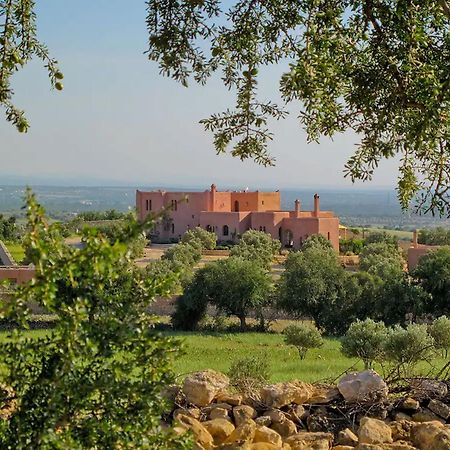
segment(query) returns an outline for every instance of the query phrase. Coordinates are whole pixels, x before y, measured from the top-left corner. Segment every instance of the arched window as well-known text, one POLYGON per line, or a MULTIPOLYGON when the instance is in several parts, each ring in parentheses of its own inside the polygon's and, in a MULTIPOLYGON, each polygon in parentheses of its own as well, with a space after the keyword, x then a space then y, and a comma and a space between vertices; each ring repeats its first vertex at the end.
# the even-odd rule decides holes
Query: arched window
POLYGON ((283 228, 279 227, 278 234, 278 238, 281 243, 282 241, 282 229, 283 228))
POLYGON ((207 225, 206 227, 206 231, 211 232, 213 231, 213 229, 211 225, 207 225))
POLYGON ((328 232, 327 235, 328 240, 330 240, 330 232, 328 232))
POLYGON ((171 231, 173 235, 175 232, 175 227, 173 222, 171 225, 171 231))
POLYGON ((229 227, 226 225, 224 225, 223 228, 223 236, 228 236, 229 234, 229 227))

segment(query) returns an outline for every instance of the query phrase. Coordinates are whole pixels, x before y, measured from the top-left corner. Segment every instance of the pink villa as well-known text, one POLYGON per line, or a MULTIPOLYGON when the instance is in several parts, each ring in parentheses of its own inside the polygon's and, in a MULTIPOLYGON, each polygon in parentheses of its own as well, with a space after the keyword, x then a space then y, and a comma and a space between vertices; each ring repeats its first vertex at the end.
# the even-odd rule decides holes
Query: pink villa
POLYGON ((144 220, 148 215, 160 212, 164 207, 168 210, 158 222, 154 230, 154 241, 164 241, 177 240, 188 230, 199 226, 209 231, 215 232, 219 241, 237 241, 244 232, 251 229, 267 232, 274 238, 280 240, 283 246, 292 247, 298 249, 309 235, 321 234, 332 243, 333 247, 338 251, 339 247, 339 220, 332 211, 320 211, 320 199, 318 195, 314 195, 314 211, 301 211, 300 200, 296 200, 292 211, 282 211, 280 205, 280 192, 218 191, 213 183, 210 190, 202 192, 169 192, 160 190, 148 192, 136 190, 136 203, 139 220, 144 220))

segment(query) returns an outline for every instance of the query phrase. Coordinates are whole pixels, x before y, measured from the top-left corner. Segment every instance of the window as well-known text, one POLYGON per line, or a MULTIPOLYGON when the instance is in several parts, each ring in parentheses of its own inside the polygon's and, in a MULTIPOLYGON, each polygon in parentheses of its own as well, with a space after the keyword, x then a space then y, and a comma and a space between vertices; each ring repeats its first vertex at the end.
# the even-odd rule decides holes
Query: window
POLYGON ((229 234, 229 227, 226 225, 224 225, 223 228, 223 236, 228 236, 229 234))
POLYGON ((173 211, 177 211, 177 200, 172 200, 171 202, 171 206, 173 211))
POLYGON ((146 211, 152 210, 152 200, 147 199, 146 202, 146 211))
POLYGON ((173 223, 171 225, 171 231, 173 235, 175 232, 175 227, 173 223))
POLYGON ((262 205, 264 205, 264 200, 262 200, 262 205))
POLYGON ((328 232, 327 235, 328 240, 330 240, 330 232, 328 232))
POLYGON ((207 225, 206 228, 206 229, 208 232, 212 232, 213 230, 212 226, 211 225, 207 225))
POLYGON ((260 233, 262 230, 263 232, 263 228, 261 225, 259 228, 260 233))

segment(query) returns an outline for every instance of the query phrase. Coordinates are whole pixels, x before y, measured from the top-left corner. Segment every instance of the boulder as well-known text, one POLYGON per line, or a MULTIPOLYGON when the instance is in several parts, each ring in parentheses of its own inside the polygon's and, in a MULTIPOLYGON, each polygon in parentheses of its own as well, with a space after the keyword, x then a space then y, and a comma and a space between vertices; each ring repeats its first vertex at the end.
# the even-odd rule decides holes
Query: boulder
POLYGON ((188 402, 200 406, 207 406, 220 394, 225 391, 229 384, 229 378, 221 373, 211 370, 206 370, 199 372, 193 373, 185 378, 182 390, 188 402))
POLYGON ((409 420, 398 420, 390 423, 389 425, 392 433, 392 437, 394 441, 406 440, 410 440, 410 433, 412 426, 415 424, 409 420))
POLYGON ((255 423, 259 426, 270 426, 272 422, 271 418, 268 416, 264 415, 255 419, 255 423))
POLYGON ((446 396, 448 391, 447 385, 443 382, 437 380, 429 379, 416 379, 411 381, 410 385, 413 390, 414 396, 420 398, 441 398, 446 396))
POLYGON ((282 439, 279 433, 267 427, 263 426, 256 428, 255 436, 253 442, 257 443, 261 442, 262 443, 269 443, 278 446, 278 448, 282 446, 282 439))
POLYGON ((231 434, 235 429, 234 425, 227 420, 223 419, 214 419, 202 423, 206 430, 210 433, 214 440, 214 444, 220 444, 224 442, 231 434))
POLYGON ((297 381, 291 382, 279 383, 263 387, 260 392, 260 397, 262 402, 269 407, 280 408, 289 404, 292 403, 300 404, 307 403, 313 392, 313 388, 310 384, 297 381))
POLYGON ((437 434, 433 440, 431 445, 430 450, 450 450, 450 431, 446 428, 444 428, 438 433, 437 434))
POLYGON ((348 428, 346 428, 338 433, 337 439, 337 443, 342 446, 348 446, 355 447, 358 443, 358 438, 356 434, 348 428))
POLYGON ((416 399, 409 397, 408 397, 402 401, 399 405, 401 409, 403 409, 407 411, 418 411, 420 408, 420 403, 416 399))
POLYGON ((427 408, 437 415, 444 419, 448 419, 450 416, 450 407, 444 403, 436 399, 432 399, 429 403, 427 408))
POLYGON ((441 422, 435 421, 433 422, 427 422, 415 424, 411 427, 410 435, 410 439, 414 446, 418 447, 421 450, 431 450, 432 444, 436 436, 443 430, 444 426, 441 422))
POLYGON ((285 439, 285 443, 289 444, 292 450, 330 450, 332 446, 333 436, 331 433, 320 433, 300 432, 285 439))
POLYGON ((347 402, 352 403, 379 400, 385 398, 388 393, 388 388, 382 377, 372 370, 367 370, 360 372, 356 372, 350 373, 341 378, 337 386, 339 391, 347 402))
POLYGON ((196 419, 199 420, 201 415, 201 412, 199 408, 194 407, 192 408, 178 408, 174 410, 172 415, 175 420, 177 420, 179 415, 187 415, 196 419))
POLYGON ((271 424, 271 429, 273 429, 274 430, 284 438, 286 438, 292 435, 297 433, 297 428, 294 422, 286 418, 285 419, 285 420, 281 422, 276 422, 271 424))
POLYGON ((239 394, 233 394, 225 392, 224 393, 220 393, 217 397, 217 401, 220 402, 226 403, 233 406, 237 406, 242 404, 243 397, 239 394))
POLYGON ((331 450, 354 450, 354 447, 352 446, 340 445, 336 445, 338 446, 333 446, 331 450))
POLYGON ((247 442, 251 443, 254 438, 256 430, 256 423, 250 419, 235 428, 235 429, 228 437, 225 442, 226 443, 247 442))
POLYGON ((283 448, 282 446, 270 443, 262 442, 251 443, 250 448, 252 450, 279 450, 283 448))
POLYGON ((264 416, 266 416, 270 418, 272 423, 276 423, 283 422, 285 419, 286 421, 286 415, 281 411, 277 409, 270 409, 272 410, 267 410, 264 414, 264 416))
POLYGON ((232 421, 231 420, 228 414, 228 410, 224 408, 218 407, 211 409, 210 413, 209 414, 210 419, 223 419, 232 421))
POLYGON ((196 419, 189 416, 180 414, 177 419, 177 424, 181 427, 185 428, 191 431, 194 437, 195 442, 205 450, 210 450, 214 448, 214 441, 212 436, 206 428, 196 419))
POLYGON ((422 408, 421 410, 417 412, 412 415, 412 420, 415 422, 428 422, 437 421, 445 424, 445 420, 440 417, 427 408, 422 408))
POLYGON ((308 401, 308 403, 313 404, 326 404, 331 402, 341 397, 339 390, 335 387, 332 388, 324 386, 315 385, 313 388, 313 392, 311 396, 308 401))
POLYGON ((390 427, 384 422, 380 420, 367 417, 363 417, 360 422, 360 426, 358 432, 358 438, 360 443, 375 444, 392 443, 392 432, 390 427))
POLYGON ((250 419, 254 419, 257 415, 255 409, 247 405, 242 405, 238 406, 233 407, 233 415, 236 426, 238 426, 247 421, 250 419))

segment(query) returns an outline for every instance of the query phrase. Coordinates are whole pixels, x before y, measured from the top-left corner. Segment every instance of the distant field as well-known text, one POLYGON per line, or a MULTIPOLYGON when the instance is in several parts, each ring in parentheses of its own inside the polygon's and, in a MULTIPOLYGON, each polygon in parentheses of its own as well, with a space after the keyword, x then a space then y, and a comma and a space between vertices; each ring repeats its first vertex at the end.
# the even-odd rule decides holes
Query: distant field
POLYGON ((25 252, 23 246, 19 243, 9 242, 5 242, 5 244, 14 259, 17 263, 20 263, 25 257, 25 252))
POLYGON ((376 233, 380 232, 380 233, 384 232, 390 235, 396 236, 398 239, 405 240, 412 240, 413 234, 413 232, 409 231, 390 229, 366 227, 367 228, 357 227, 352 227, 350 228, 355 228, 359 230, 361 233, 361 237, 364 229, 364 232, 366 236, 371 233, 376 233))

